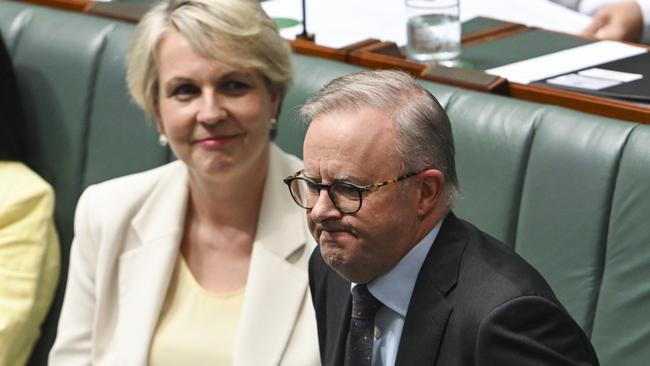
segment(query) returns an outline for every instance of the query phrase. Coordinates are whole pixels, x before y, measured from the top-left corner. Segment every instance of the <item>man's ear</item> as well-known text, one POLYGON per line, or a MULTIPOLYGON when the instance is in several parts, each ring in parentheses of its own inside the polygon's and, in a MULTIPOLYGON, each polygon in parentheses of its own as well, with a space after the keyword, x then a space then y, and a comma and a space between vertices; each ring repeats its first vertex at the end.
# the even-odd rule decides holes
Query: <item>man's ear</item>
POLYGON ((441 171, 434 169, 427 169, 419 174, 418 178, 420 193, 418 203, 418 216, 423 217, 427 215, 442 204, 444 199, 443 191, 444 183, 444 175, 441 171))

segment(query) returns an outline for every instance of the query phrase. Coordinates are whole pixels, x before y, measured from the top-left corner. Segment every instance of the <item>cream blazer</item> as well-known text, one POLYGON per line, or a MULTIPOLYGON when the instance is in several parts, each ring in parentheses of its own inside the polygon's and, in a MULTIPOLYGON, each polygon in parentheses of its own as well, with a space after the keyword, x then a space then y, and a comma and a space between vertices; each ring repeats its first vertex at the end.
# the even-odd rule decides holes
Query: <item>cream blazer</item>
MULTIPOLYGON (((50 353, 49 364, 54 366, 97 365, 148 365, 149 349, 179 250, 188 196, 188 181, 186 165, 177 161, 149 171, 112 180, 88 187, 80 198, 75 215, 75 237, 72 244, 68 280, 56 341, 50 353)), ((302 168, 302 162, 271 144, 270 164, 263 195, 256 237, 253 247, 238 335, 235 342, 234 366, 285 365, 305 366, 320 365, 315 317, 308 287, 307 263, 315 244, 306 227, 305 212, 293 202, 282 179, 302 168)))

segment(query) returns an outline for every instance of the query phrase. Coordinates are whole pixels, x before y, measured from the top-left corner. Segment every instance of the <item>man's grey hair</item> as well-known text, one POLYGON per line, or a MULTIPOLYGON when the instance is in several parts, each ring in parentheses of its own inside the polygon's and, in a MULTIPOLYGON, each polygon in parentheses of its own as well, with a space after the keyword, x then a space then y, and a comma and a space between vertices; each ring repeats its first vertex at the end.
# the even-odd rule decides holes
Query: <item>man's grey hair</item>
POLYGON ((445 180, 443 193, 449 206, 452 206, 459 194, 459 186, 455 168, 454 147, 451 125, 446 113, 434 96, 421 86, 409 75, 401 71, 375 70, 352 74, 334 79, 322 88, 317 95, 309 99, 299 112, 301 116, 308 124, 318 116, 341 111, 358 111, 364 108, 370 108, 385 112, 394 122, 399 139, 395 147, 401 156, 405 172, 418 172, 431 167, 443 172, 445 180))

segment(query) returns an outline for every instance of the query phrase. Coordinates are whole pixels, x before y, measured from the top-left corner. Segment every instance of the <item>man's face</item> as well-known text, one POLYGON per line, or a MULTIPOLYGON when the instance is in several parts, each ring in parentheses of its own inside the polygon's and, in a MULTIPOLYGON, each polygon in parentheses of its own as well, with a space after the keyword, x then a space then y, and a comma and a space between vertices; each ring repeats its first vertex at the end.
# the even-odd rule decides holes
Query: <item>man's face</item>
MULTIPOLYGON (((359 283, 366 283, 391 269, 413 246, 419 223, 417 213, 418 207, 417 176, 363 193, 361 209, 353 214, 343 214, 335 208, 326 191, 322 190, 314 207, 307 211, 310 230, 319 244, 322 255, 327 264, 348 280, 359 283)), ((365 108, 358 111, 347 111, 335 112, 319 116, 313 120, 306 134, 304 145, 305 176, 317 182, 329 184, 338 181, 345 181, 362 186, 381 182, 401 176, 404 172, 397 149, 397 133, 390 118, 380 111, 365 108)))

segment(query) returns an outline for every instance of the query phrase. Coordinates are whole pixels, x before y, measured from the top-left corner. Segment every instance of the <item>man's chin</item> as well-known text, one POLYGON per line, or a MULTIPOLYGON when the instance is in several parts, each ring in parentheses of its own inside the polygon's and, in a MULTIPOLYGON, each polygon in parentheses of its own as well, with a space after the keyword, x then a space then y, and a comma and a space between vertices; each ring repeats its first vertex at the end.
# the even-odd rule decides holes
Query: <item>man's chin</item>
POLYGON ((357 283, 365 283, 369 282, 369 277, 365 270, 366 269, 361 268, 338 257, 331 257, 325 260, 329 267, 345 280, 357 283))
POLYGON ((330 268, 336 272, 345 279, 350 281, 357 282, 358 278, 356 278, 360 276, 355 275, 359 270, 352 261, 351 263, 349 259, 341 249, 342 248, 329 248, 329 250, 325 247, 321 246, 321 253, 325 262, 330 268))
POLYGON ((331 242, 326 243, 321 243, 320 246, 321 254, 326 264, 337 272, 345 272, 344 268, 349 264, 344 251, 344 247, 331 242))

